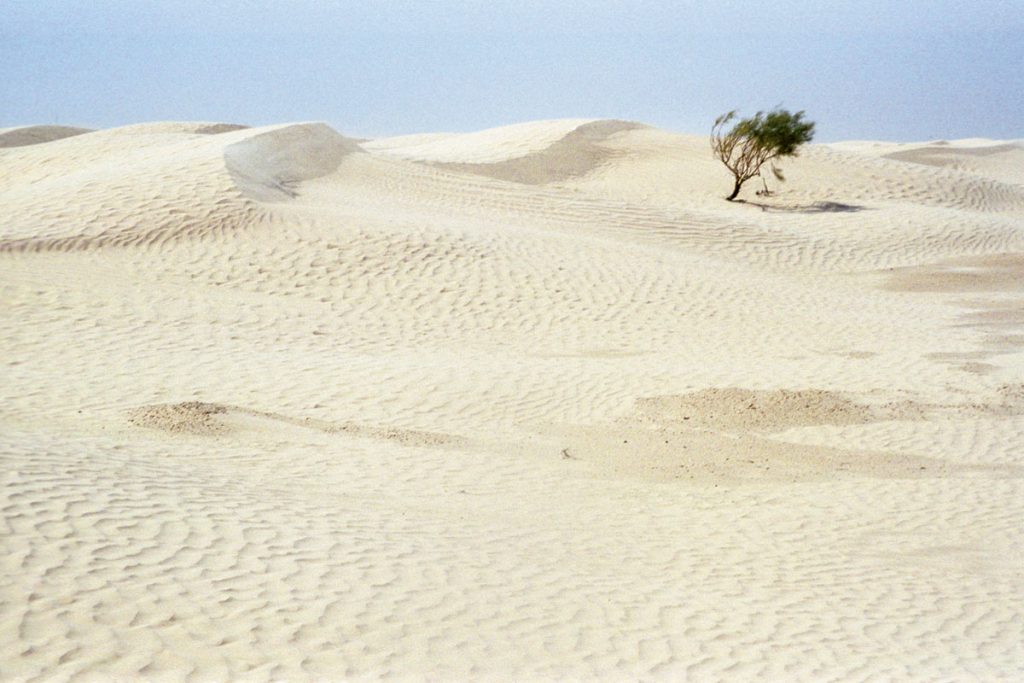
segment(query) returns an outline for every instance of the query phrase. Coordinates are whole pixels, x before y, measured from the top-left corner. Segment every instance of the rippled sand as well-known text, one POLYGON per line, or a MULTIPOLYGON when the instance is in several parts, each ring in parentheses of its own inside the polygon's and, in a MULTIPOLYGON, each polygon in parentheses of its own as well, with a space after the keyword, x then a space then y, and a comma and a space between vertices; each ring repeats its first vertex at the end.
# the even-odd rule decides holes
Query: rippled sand
POLYGON ((1024 666, 1024 143, 988 141, 815 145, 784 167, 789 181, 764 198, 751 183, 736 204, 722 200, 732 183, 702 137, 677 135, 627 121, 541 121, 471 134, 354 141, 319 123, 253 128, 207 123, 145 124, 101 131, 48 127, 0 131, 0 477, 0 678, 7 680, 865 680, 1021 680, 1024 666))

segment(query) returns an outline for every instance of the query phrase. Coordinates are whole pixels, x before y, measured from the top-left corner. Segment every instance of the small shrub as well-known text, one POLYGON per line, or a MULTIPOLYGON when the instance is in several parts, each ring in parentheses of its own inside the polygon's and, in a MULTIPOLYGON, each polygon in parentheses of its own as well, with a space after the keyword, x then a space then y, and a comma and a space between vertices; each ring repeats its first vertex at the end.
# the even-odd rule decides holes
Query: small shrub
MULTIPOLYGON (((730 201, 734 200, 745 182, 759 174, 763 165, 783 157, 797 156, 800 146, 813 139, 815 123, 804 119, 804 111, 799 111, 794 114, 784 109, 776 109, 766 113, 762 111, 752 117, 738 120, 728 132, 724 128, 738 117, 735 110, 718 117, 713 126, 711 136, 711 145, 714 155, 730 170, 734 178, 734 189, 726 199, 730 201)), ((773 163, 771 169, 777 179, 784 180, 780 170, 773 163)))

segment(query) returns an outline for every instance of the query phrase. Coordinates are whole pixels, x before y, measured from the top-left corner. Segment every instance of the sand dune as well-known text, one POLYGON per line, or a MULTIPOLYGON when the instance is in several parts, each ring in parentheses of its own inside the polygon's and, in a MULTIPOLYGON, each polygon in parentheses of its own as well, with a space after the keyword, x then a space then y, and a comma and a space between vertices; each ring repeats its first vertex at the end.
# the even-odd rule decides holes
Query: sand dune
POLYGON ((358 141, 317 122, 250 128, 230 124, 167 122, 74 134, 45 127, 0 131, 2 436, 0 677, 9 680, 986 680, 1019 680, 1024 673, 1024 292, 1019 285, 1024 239, 1024 148, 1018 140, 815 145, 785 167, 788 181, 762 197, 753 183, 735 204, 723 200, 730 178, 708 153, 707 141, 630 122, 581 120, 532 122, 485 131, 358 141))
POLYGON ((1021 184, 1024 180, 1024 170, 1021 163, 1024 158, 1024 141, 1003 141, 978 138, 950 141, 938 141, 926 143, 838 143, 835 147, 906 162, 963 171, 1011 184, 1021 184))
POLYGON ((514 125, 465 135, 452 135, 426 140, 402 138, 370 142, 366 148, 402 158, 429 163, 441 168, 534 185, 546 184, 586 175, 609 162, 614 154, 605 142, 615 134, 644 127, 637 123, 622 121, 583 121, 567 120, 514 125))
POLYGON ((223 155, 225 165, 237 187, 250 198, 267 201, 286 199, 297 195, 297 186, 302 182, 325 176, 336 170, 346 155, 360 150, 358 144, 341 136, 323 123, 285 126, 256 134, 235 142, 224 148, 223 155))

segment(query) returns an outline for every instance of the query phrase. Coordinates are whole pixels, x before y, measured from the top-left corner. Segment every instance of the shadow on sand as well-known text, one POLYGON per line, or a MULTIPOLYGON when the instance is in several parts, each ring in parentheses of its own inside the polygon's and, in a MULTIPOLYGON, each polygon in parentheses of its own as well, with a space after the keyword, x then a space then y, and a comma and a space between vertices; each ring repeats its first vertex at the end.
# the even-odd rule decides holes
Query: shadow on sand
POLYGON ((823 213, 851 213, 867 210, 865 206, 846 204, 838 202, 822 201, 809 204, 794 204, 790 205, 780 204, 767 204, 753 201, 737 200, 736 203, 741 203, 760 208, 763 212, 812 214, 823 213))

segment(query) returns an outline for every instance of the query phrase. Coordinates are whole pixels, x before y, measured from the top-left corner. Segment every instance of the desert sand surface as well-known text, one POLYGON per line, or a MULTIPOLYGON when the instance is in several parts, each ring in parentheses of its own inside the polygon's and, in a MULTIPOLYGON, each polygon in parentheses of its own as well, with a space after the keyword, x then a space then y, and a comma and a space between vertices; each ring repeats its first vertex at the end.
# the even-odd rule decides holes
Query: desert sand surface
POLYGON ((151 123, 97 131, 43 127, 0 131, 0 456, 0 679, 7 681, 630 680, 1013 681, 1024 674, 1024 142, 985 140, 814 145, 786 165, 787 181, 765 197, 749 182, 737 203, 723 201, 732 179, 710 154, 706 137, 679 135, 630 121, 539 121, 474 133, 355 140, 319 122, 251 128, 219 123, 151 123))

